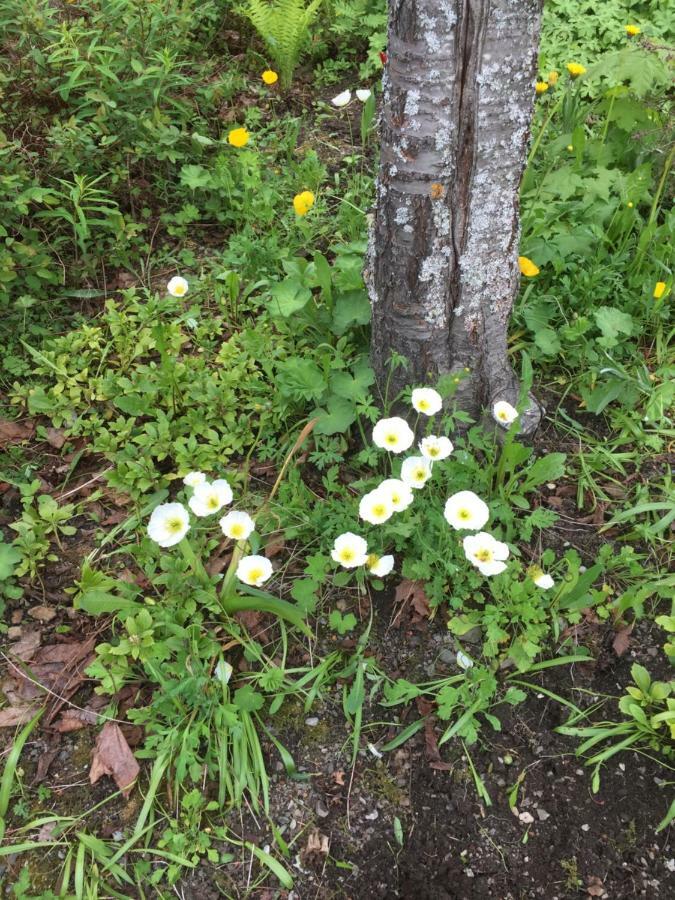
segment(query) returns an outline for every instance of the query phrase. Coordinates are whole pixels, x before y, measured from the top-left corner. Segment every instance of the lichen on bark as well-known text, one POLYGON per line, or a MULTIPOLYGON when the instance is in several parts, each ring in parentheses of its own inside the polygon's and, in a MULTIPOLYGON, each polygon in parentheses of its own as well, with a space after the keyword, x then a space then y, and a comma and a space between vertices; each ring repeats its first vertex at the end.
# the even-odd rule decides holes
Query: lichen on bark
MULTIPOLYGON (((518 285, 519 189, 525 162, 533 106, 541 0, 390 0, 388 56, 381 121, 381 158, 377 189, 377 206, 365 272, 373 310, 372 360, 381 385, 386 381, 392 349, 410 360, 408 372, 397 371, 392 380, 394 391, 405 383, 428 383, 443 374, 470 368, 470 375, 461 382, 457 397, 460 406, 475 415, 498 398, 515 402, 519 388, 507 355, 507 326, 518 285)), ((523 431, 532 430, 538 418, 534 406, 523 418, 523 431)))

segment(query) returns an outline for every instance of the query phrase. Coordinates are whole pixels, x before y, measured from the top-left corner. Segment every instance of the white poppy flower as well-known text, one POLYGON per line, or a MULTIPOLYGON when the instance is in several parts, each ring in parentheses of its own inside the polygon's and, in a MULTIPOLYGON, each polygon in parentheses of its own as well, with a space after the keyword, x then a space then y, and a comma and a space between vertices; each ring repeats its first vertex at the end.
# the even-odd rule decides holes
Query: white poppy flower
POLYGON ((173 276, 167 284, 167 289, 168 293, 175 297, 183 297, 188 291, 188 283, 186 279, 180 276, 173 276))
POLYGON ((394 559, 393 555, 387 555, 379 557, 375 554, 370 554, 367 559, 366 564, 369 572, 374 576, 382 578, 387 576, 392 572, 394 565, 394 559))
POLYGON ((459 667, 465 670, 469 668, 473 667, 474 663, 472 659, 466 654, 461 650, 457 652, 456 658, 456 662, 459 667))
POLYGON ((161 547, 166 548, 177 544, 186 534, 190 528, 188 510, 180 503, 172 502, 158 505, 152 512, 147 529, 148 536, 161 547))
POLYGON ((205 483, 207 479, 205 473, 198 471, 192 471, 185 475, 183 479, 183 484, 190 487, 195 487, 199 484, 205 483))
POLYGON ((255 525, 254 521, 248 513, 240 511, 231 511, 219 520, 219 524, 225 536, 234 540, 246 540, 255 529, 255 525))
POLYGON ((418 412, 431 417, 442 409, 442 399, 439 393, 430 388, 417 388, 412 391, 411 401, 413 408, 418 412))
POLYGON ((271 561, 265 557, 260 555, 250 555, 242 557, 238 564, 236 571, 236 577, 242 582, 251 586, 260 587, 273 575, 273 569, 271 561))
POLYGON ((423 487, 426 482, 431 476, 431 467, 429 462, 424 456, 410 457, 403 461, 401 469, 401 480, 412 488, 418 489, 423 487))
POLYGON ((350 102, 351 98, 351 90, 345 90, 333 98, 332 98, 331 102, 335 107, 340 108, 345 107, 350 102))
POLYGON ((214 675, 224 686, 228 684, 233 673, 233 668, 231 664, 221 659, 216 665, 214 671, 214 675))
POLYGON ((376 490, 384 492, 388 496, 394 511, 399 512, 404 510, 413 502, 413 493, 409 485, 399 479, 391 478, 381 482, 376 490))
POLYGON ((334 544, 331 554, 332 559, 341 565, 345 568, 355 568, 366 564, 367 558, 367 543, 362 537, 350 532, 346 532, 336 538, 334 544))
POLYGON ((195 486, 193 494, 187 502, 194 514, 200 517, 208 516, 219 512, 222 507, 232 502, 233 494, 228 482, 224 479, 218 479, 211 483, 205 482, 195 486))
POLYGON ((379 420, 374 427, 372 435, 373 441, 379 448, 386 449, 394 453, 401 453, 408 449, 412 444, 414 440, 414 434, 405 420, 399 417, 394 417, 379 420))
POLYGON ((534 584, 538 587, 543 590, 549 590, 554 587, 555 583, 551 575, 547 573, 542 572, 533 578, 534 584))
POLYGON ((430 435, 422 439, 419 445, 419 449, 424 457, 432 461, 442 460, 448 457, 452 452, 454 447, 451 441, 447 437, 430 435))
POLYGON ((388 520, 394 512, 393 506, 388 493, 380 490, 376 489, 363 496, 359 505, 359 517, 367 522, 371 524, 380 524, 388 520))
POLYGON ((466 557, 471 563, 477 567, 482 574, 488 576, 500 574, 506 569, 505 561, 509 555, 509 549, 506 544, 497 540, 489 533, 479 532, 478 534, 466 536, 463 540, 463 546, 466 557))
POLYGON ((471 491, 461 491, 449 497, 445 504, 444 513, 446 521, 456 530, 479 530, 485 525, 489 518, 489 509, 486 503, 471 491))
POLYGON ((496 421, 503 425, 508 426, 513 423, 518 416, 517 410, 510 404, 506 401, 501 400, 494 403, 493 410, 493 415, 496 421))
POLYGON ((360 102, 364 103, 368 100, 371 95, 371 91, 368 89, 357 89, 355 92, 356 96, 360 102))

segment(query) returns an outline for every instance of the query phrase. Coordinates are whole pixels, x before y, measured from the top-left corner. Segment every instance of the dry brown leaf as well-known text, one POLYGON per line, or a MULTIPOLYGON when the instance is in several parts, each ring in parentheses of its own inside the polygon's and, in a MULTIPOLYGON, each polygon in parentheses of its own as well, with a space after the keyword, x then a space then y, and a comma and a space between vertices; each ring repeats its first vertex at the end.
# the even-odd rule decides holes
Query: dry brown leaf
POLYGON ((61 429, 50 427, 46 427, 45 432, 47 441, 54 449, 61 449, 66 441, 66 433, 61 429))
POLYGON ((343 786, 345 785, 345 774, 344 770, 334 771, 332 776, 336 785, 343 786))
POLYGON ((415 613, 421 618, 428 618, 430 614, 430 606, 424 590, 424 582, 420 580, 414 580, 404 579, 398 586, 395 592, 395 603, 403 605, 396 619, 401 615, 405 603, 409 602, 415 613))
POLYGON ((602 897, 605 893, 603 882, 598 876, 591 876, 588 880, 587 892, 589 896, 596 897, 602 897))
POLYGON ((28 610, 28 614, 33 618, 43 623, 47 623, 53 620, 56 616, 56 612, 53 608, 42 605, 38 605, 28 610))
POLYGON ((25 704, 23 705, 11 706, 4 709, 0 710, 0 728, 15 727, 25 724, 30 721, 35 714, 37 709, 36 705, 25 704))
POLYGON ((300 855, 301 861, 304 865, 313 865, 322 864, 324 858, 328 855, 330 847, 329 837, 314 829, 308 836, 307 842, 300 855))
POLYGON ((32 421, 20 422, 12 421, 0 418, 0 448, 14 442, 26 440, 33 436, 35 429, 35 425, 32 421))
POLYGON ((626 651, 630 645, 630 637, 635 623, 632 623, 619 630, 616 634, 613 641, 613 648, 617 656, 622 656, 626 651))
POLYGON ((29 631, 24 633, 19 641, 9 646, 9 655, 25 662, 31 660, 40 645, 41 637, 41 632, 37 631, 29 631))
POLYGON ((96 724, 98 720, 98 715, 93 711, 89 709, 82 709, 68 708, 62 715, 60 719, 56 724, 57 731, 61 733, 65 733, 78 730, 96 724))
POLYGON ((140 770, 139 766, 129 747, 127 742, 119 726, 113 722, 107 722, 99 734, 92 756, 92 762, 89 775, 91 784, 96 783, 102 776, 107 775, 111 776, 124 796, 128 797, 140 770))
POLYGON ((285 539, 282 534, 278 534, 271 537, 266 544, 264 551, 265 556, 269 559, 276 557, 285 547, 285 539))

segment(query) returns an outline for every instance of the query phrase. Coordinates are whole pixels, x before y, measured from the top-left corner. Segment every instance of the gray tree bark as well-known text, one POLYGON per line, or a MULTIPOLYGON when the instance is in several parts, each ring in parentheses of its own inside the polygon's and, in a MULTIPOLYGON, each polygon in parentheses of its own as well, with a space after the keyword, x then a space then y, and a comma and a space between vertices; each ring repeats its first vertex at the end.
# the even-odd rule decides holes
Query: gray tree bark
MULTIPOLYGON (((372 304, 372 361, 380 386, 386 384, 391 350, 408 358, 409 370, 395 370, 390 386, 395 392, 407 383, 428 384, 442 374, 471 370, 461 382, 456 397, 458 406, 477 417, 483 408, 502 398, 515 405, 519 386, 507 356, 507 326, 519 283, 519 188, 525 164, 535 93, 534 89, 542 0, 390 0, 388 52, 381 123, 381 158, 377 189, 377 205, 365 275, 372 304)), ((530 433, 539 422, 539 409, 535 403, 521 417, 521 432, 530 433)))

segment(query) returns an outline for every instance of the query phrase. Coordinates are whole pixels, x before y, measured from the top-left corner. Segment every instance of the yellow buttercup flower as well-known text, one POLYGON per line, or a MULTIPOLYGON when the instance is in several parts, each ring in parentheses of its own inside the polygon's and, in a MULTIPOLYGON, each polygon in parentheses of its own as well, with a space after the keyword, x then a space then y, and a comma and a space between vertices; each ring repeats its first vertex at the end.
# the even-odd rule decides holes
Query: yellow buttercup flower
POLYGON ((660 299, 664 294, 666 290, 666 282, 658 281, 655 286, 653 293, 653 299, 660 299))
POLYGON ((535 89, 537 94, 542 94, 546 92, 549 88, 549 83, 544 81, 538 81, 535 85, 535 89))
POLYGON ((526 277, 534 277, 539 274, 540 270, 533 261, 528 258, 523 256, 518 256, 518 262, 521 274, 526 277))
POLYGON ((278 80, 278 75, 275 71, 268 69, 263 72, 261 76, 264 83, 269 86, 274 85, 278 80))
POLYGON ((228 142, 233 146, 237 148, 242 148, 247 144, 250 138, 250 134, 246 128, 240 127, 230 131, 228 135, 228 142))
POLYGON ((630 36, 635 36, 641 33, 640 27, 634 24, 627 24, 625 27, 626 34, 630 36))
POLYGON ((559 74, 557 70, 553 70, 549 72, 547 80, 549 85, 552 87, 557 84, 559 78, 559 74))
POLYGON ((587 72, 586 68, 581 64, 573 62, 568 63, 566 67, 571 77, 576 78, 582 76, 587 72))
POLYGON ((304 191, 294 196, 293 201, 294 210, 298 216, 305 216, 314 204, 315 200, 315 195, 310 191, 304 191))

